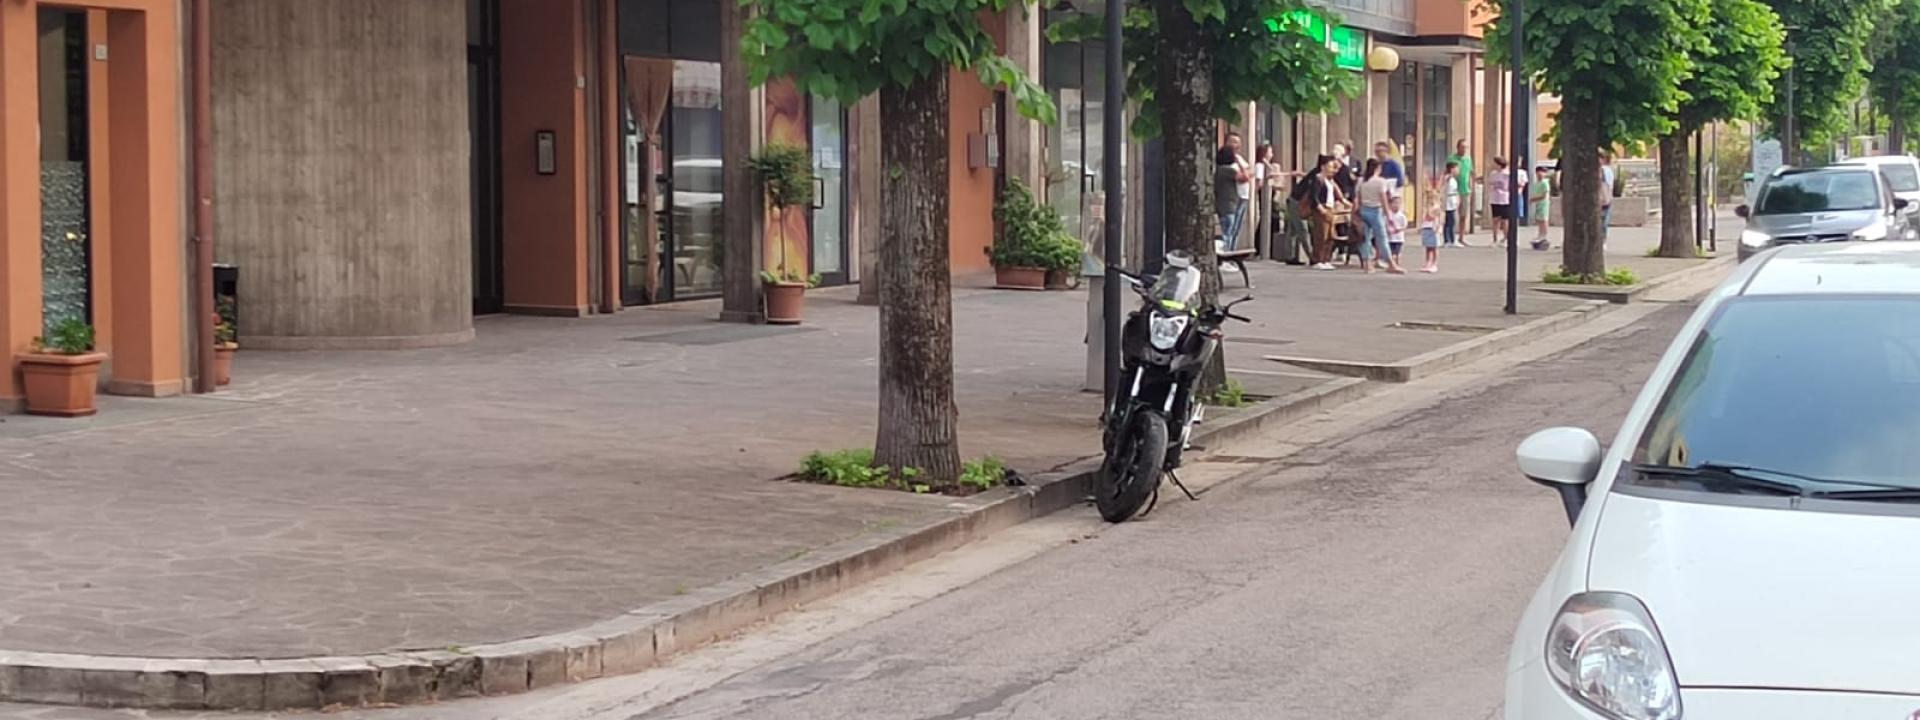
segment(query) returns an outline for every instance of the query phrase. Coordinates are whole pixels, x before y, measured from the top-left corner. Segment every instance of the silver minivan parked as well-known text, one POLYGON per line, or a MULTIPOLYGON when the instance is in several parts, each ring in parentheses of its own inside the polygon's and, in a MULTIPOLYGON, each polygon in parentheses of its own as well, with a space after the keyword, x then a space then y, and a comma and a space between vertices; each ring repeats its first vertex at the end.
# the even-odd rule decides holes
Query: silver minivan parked
POLYGON ((1909 201, 1897 198, 1883 174, 1870 167, 1841 165, 1816 168, 1788 168, 1777 171, 1764 181, 1752 207, 1741 205, 1736 212, 1747 221, 1738 248, 1742 260, 1770 247, 1792 244, 1908 239, 1914 231, 1904 211, 1909 201))

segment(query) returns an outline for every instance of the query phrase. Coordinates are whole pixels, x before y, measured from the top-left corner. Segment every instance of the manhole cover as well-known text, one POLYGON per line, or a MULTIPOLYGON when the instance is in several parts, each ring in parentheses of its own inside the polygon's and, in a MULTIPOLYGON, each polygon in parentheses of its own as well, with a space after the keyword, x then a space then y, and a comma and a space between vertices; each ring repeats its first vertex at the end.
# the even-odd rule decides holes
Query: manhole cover
POLYGON ((748 325, 743 324, 706 327, 623 338, 627 341, 634 342, 688 346, 712 346, 811 332, 818 328, 788 326, 748 325))

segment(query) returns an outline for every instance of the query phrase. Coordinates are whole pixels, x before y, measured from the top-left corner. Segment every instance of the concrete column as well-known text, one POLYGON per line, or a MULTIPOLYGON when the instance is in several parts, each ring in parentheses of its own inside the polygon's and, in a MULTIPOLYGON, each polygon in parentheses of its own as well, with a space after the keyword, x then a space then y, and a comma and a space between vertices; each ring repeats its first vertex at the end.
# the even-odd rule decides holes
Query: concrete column
MULTIPOLYGON (((1002 160, 1009 179, 1019 179, 1038 193, 1046 188, 1044 158, 1044 126, 1026 118, 1010 106, 1006 116, 1006 143, 1002 160)), ((1041 36, 1040 9, 1021 4, 1002 12, 1006 19, 1005 54, 1034 79, 1041 77, 1041 60, 1044 40, 1041 36)))
MULTIPOLYGON (((1363 153, 1370 157, 1372 144, 1389 137, 1389 122, 1391 86, 1388 73, 1370 71, 1366 73, 1370 106, 1367 116, 1367 129, 1365 139, 1355 139, 1363 153)), ((1400 139, 1394 139, 1395 144, 1399 145, 1400 139)))
POLYGON ((462 343, 473 336, 465 3, 460 0, 214 0, 214 60, 221 260, 240 265, 240 307, 248 346, 272 348, 405 348, 462 343))
POLYGON ((867 97, 854 106, 851 113, 854 136, 854 160, 856 164, 854 197, 859 208, 854 234, 856 239, 857 263, 860 269, 858 303, 876 306, 879 295, 879 274, 877 269, 880 247, 883 240, 882 227, 882 189, 884 182, 881 159, 881 131, 878 98, 877 94, 867 97))

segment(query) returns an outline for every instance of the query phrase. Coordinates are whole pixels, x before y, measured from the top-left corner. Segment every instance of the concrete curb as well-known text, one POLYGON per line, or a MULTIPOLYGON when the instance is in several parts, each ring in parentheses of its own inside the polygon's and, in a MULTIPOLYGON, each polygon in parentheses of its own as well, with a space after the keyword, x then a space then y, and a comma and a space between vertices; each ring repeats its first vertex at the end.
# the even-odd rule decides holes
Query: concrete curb
MULTIPOLYGON (((265 711, 418 704, 480 696, 505 695, 648 669, 675 654, 717 640, 807 602, 821 599, 1014 525, 1085 502, 1100 461, 1096 455, 1030 479, 1028 486, 995 490, 952 502, 960 512, 917 525, 851 539, 573 631, 463 649, 287 659, 176 659, 0 651, 0 701, 102 707, 193 710, 265 711)), ((1401 382, 1440 371, 1590 320, 1608 304, 1596 302, 1365 373, 1326 370, 1347 376, 1222 415, 1197 430, 1195 443, 1226 443, 1364 396, 1379 386, 1364 378, 1401 382)))
MULTIPOLYGON (((1269 360, 1332 374, 1389 383, 1404 383, 1441 372, 1584 324, 1626 304, 1626 299, 1587 300, 1573 308, 1479 337, 1467 340, 1397 362, 1379 363, 1271 355, 1265 357, 1269 360)), ((1655 289, 1721 270, 1733 261, 1733 257, 1721 257, 1649 280, 1622 296, 1637 298, 1655 289)))

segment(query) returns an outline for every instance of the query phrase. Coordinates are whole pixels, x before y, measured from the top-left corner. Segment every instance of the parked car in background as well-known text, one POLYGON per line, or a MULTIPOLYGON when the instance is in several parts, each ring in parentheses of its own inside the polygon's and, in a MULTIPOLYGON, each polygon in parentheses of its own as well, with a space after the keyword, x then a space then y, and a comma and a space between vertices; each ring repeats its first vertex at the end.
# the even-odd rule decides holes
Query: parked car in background
MULTIPOLYGON (((1857 157, 1842 161, 1841 165, 1870 167, 1879 171, 1890 186, 1895 196, 1909 203, 1903 212, 1909 216, 1909 227, 1920 225, 1913 220, 1920 211, 1920 160, 1907 155, 1857 157)), ((1908 239, 1920 239, 1920 237, 1912 237, 1908 239)))
POLYGON ((1920 243, 1887 242, 1785 247, 1765 252, 1707 296, 1659 362, 1607 449, 1585 428, 1551 428, 1526 439, 1517 453, 1523 475, 1557 490, 1573 524, 1572 535, 1523 615, 1507 663, 1505 716, 1511 720, 1779 720, 1920 717, 1920 678, 1910 657, 1920 638, 1913 611, 1920 601, 1920 528, 1920 416, 1920 243))
POLYGON ((1871 241, 1913 239, 1915 231, 1909 215, 1901 211, 1909 207, 1908 201, 1896 197, 1884 175, 1871 167, 1840 165, 1814 168, 1784 168, 1766 177, 1752 206, 1740 205, 1736 212, 1747 221, 1737 251, 1742 261, 1767 248, 1786 245, 1854 241, 1871 241))

